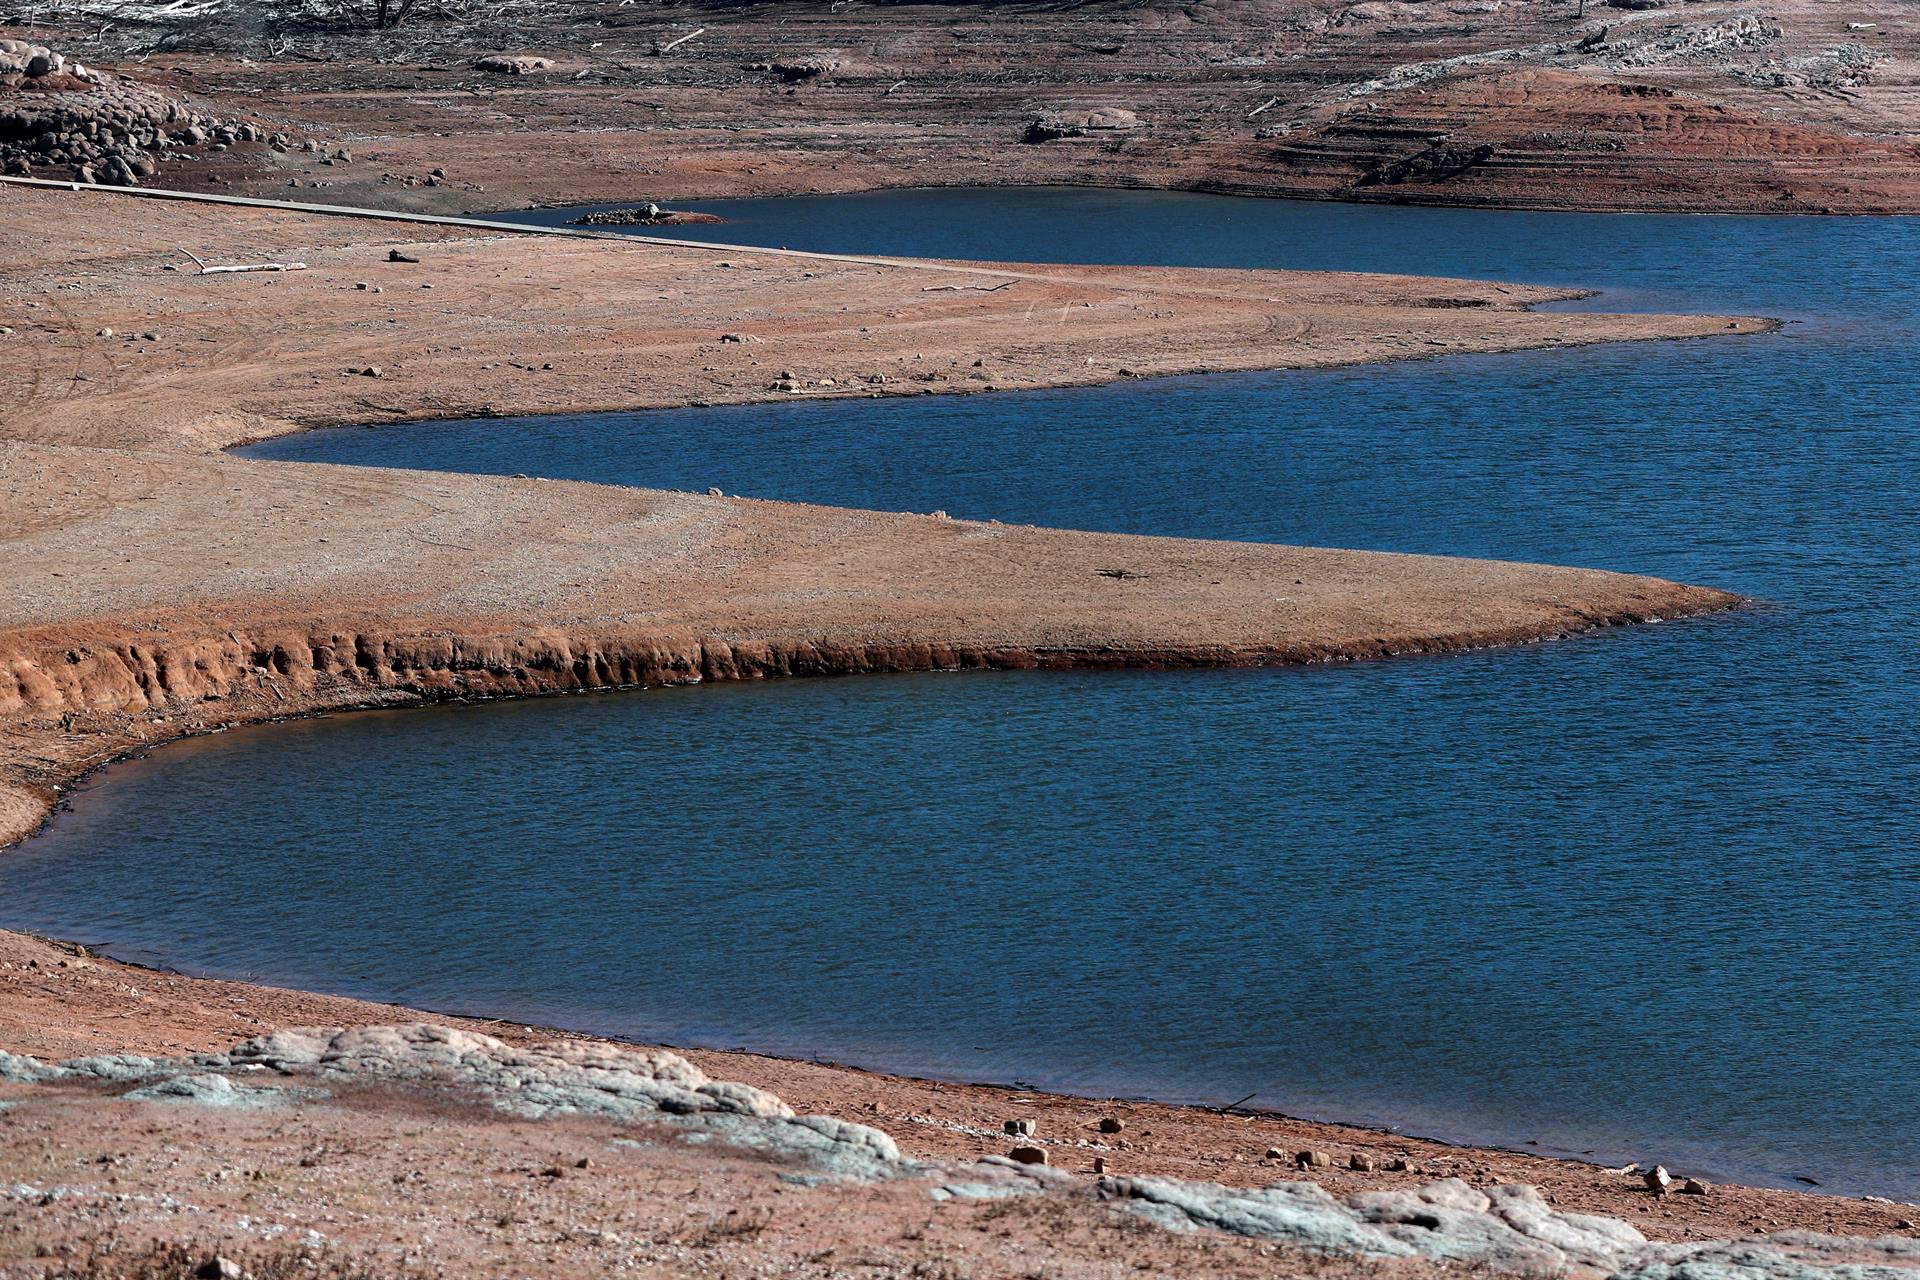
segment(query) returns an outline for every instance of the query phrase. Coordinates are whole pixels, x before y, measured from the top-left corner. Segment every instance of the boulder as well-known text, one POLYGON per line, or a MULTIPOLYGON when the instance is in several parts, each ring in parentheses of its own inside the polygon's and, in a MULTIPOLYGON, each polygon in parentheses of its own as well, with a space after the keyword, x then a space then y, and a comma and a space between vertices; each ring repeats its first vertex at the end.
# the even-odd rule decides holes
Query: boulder
POLYGON ((554 65, 551 59, 528 55, 493 54, 480 57, 473 64, 474 69, 491 73, 519 75, 550 70, 554 65))

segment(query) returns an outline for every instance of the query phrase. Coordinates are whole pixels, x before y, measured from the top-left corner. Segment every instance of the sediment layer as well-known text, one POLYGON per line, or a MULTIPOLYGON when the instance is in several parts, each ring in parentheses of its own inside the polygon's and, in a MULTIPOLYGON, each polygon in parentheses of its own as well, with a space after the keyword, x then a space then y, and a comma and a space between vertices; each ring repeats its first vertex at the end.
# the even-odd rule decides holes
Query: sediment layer
POLYGON ((208 0, 175 18, 116 6, 104 26, 81 0, 61 47, 180 97, 184 106, 252 123, 256 133, 221 152, 169 159, 156 180, 187 189, 273 194, 291 183, 345 203, 464 212, 544 201, 788 194, 908 185, 1077 183, 1364 200, 1559 208, 1767 212, 1899 212, 1920 209, 1919 30, 1898 0, 1860 0, 1841 9, 1813 0, 1617 4, 1262 0, 1190 3, 848 5, 820 0, 753 6, 718 0, 667 5, 519 4, 510 15, 414 16, 402 31, 378 33, 265 22, 242 0, 208 0), (503 52, 535 55, 546 65, 519 76, 486 71, 483 57, 503 52))

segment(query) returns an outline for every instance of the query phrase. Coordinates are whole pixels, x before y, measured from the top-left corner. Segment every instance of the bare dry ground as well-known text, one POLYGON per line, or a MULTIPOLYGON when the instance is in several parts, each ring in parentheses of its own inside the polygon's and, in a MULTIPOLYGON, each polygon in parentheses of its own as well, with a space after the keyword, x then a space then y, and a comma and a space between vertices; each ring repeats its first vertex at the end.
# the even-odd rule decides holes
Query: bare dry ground
POLYGON ((98 761, 149 741, 239 720, 409 699, 790 674, 965 667, 1291 662, 1470 648, 1730 606, 1724 593, 1602 572, 1417 557, 1083 534, 921 514, 838 511, 757 500, 546 481, 269 464, 222 456, 220 445, 309 425, 360 420, 1070 384, 1173 371, 1317 364, 1594 341, 1758 332, 1755 318, 1531 313, 1551 291, 1453 281, 1282 273, 898 264, 609 240, 431 234, 411 225, 9 187, 0 245, 16 265, 0 282, 17 317, 0 370, 0 537, 0 787, 9 835, 31 829, 57 786, 98 761), (153 245, 189 245, 207 260, 299 259, 304 271, 210 276, 165 269, 184 258, 153 245), (385 261, 400 238, 417 264, 385 261))
POLYGON ((499 208, 549 201, 776 194, 955 183, 1137 185, 1348 199, 1579 208, 1807 212, 1910 212, 1920 194, 1920 29, 1903 0, 1595 0, 1213 0, 1170 2, 879 4, 515 0, 507 5, 443 5, 394 32, 325 29, 269 16, 293 6, 202 0, 172 18, 121 0, 73 0, 17 34, 54 37, 75 54, 232 115, 353 152, 350 166, 250 142, 162 173, 172 186, 265 193, 294 184, 352 204, 449 210, 499 208), (524 76, 475 70, 478 54, 540 54, 553 66, 524 76))
MULTIPOLYGON (((64 784, 106 757, 180 734, 312 710, 654 682, 950 667, 1289 662, 1448 651, 1732 606, 1724 592, 1592 570, 1054 531, 932 514, 841 511, 754 499, 544 481, 250 462, 220 453, 231 442, 328 422, 1075 384, 1184 370, 1298 366, 1599 341, 1720 336, 1764 328, 1757 319, 1532 313, 1547 291, 1455 281, 1294 274, 897 263, 448 230, 85 193, 0 189, 0 290, 11 330, 0 341, 0 840, 29 831, 64 784), (309 264, 298 273, 204 276, 179 270, 178 244, 217 262, 270 256, 309 264)), ((769 1267, 809 1274, 1372 1274, 1374 1263, 1305 1261, 1253 1242, 1158 1234, 1084 1203, 929 1208, 924 1190, 829 1188, 808 1200, 752 1157, 615 1143, 605 1124, 506 1122, 416 1091, 354 1095, 286 1112, 129 1111, 81 1094, 25 1091, 0 1108, 0 1266, 39 1276, 91 1241, 164 1239, 255 1254, 319 1229, 332 1249, 378 1253, 380 1268, 572 1276, 595 1266, 712 1275, 769 1267)), ((1334 1185, 1447 1174, 1540 1182, 1564 1203, 1635 1216, 1667 1239, 1793 1224, 1862 1232, 1898 1228, 1892 1207, 1732 1189, 1655 1203, 1605 1171, 1256 1117, 1034 1097, 729 1055, 727 1075, 770 1083, 809 1109, 882 1124, 914 1151, 961 1158, 1001 1150, 1004 1112, 1036 1117, 1057 1165, 1091 1178, 1089 1124, 1112 1113, 1128 1127, 1103 1147, 1117 1171, 1182 1173, 1247 1186, 1279 1178, 1266 1148, 1318 1144, 1406 1156, 1422 1174, 1316 1173, 1334 1185)), ((275 1025, 395 1021, 391 1008, 144 973, 0 933, 0 1046, 52 1058, 86 1050, 207 1050, 275 1025)))
MULTIPOLYGON (((0 1200, 0 1275, 33 1275, 33 1251, 84 1253, 88 1241, 183 1240, 204 1255, 268 1256, 318 1230, 330 1255, 382 1258, 382 1275, 416 1262, 421 1273, 555 1275, 630 1268, 705 1275, 771 1265, 802 1273, 950 1276, 1171 1274, 1424 1277, 1430 1264, 1308 1258, 1268 1243, 1218 1235, 1176 1236, 1079 1201, 934 1205, 920 1183, 799 1188, 779 1176, 791 1167, 764 1155, 681 1145, 659 1129, 586 1119, 516 1120, 433 1088, 359 1087, 295 1109, 235 1110, 103 1102, 97 1087, 1 1087, 0 1186, 26 1185, 40 1194, 0 1200)), ((774 1091, 800 1111, 882 1128, 910 1158, 968 1162, 1031 1142, 1085 1187, 1097 1182, 1096 1157, 1110 1176, 1167 1176, 1249 1187, 1309 1179, 1337 1194, 1411 1187, 1449 1176, 1480 1187, 1518 1181, 1537 1185, 1556 1208, 1626 1218, 1653 1240, 1694 1241, 1802 1229, 1865 1237, 1913 1232, 1912 1206, 1722 1186, 1703 1196, 1650 1196, 1637 1177, 1574 1162, 1459 1148, 1365 1130, 1130 1101, 1072 1099, 1001 1088, 929 1082, 739 1053, 688 1052, 709 1075, 774 1091), (1296 1169, 1292 1154, 1319 1149, 1335 1157, 1334 1167, 1296 1169), (1006 1120, 1032 1120, 1033 1139, 1007 1137, 1006 1120), (1373 1156, 1377 1169, 1346 1169, 1352 1155, 1373 1156)), ((168 1056, 217 1051, 276 1027, 377 1025, 416 1019, 414 1011, 323 996, 135 970, 65 947, 0 932, 0 1049, 51 1059, 112 1050, 168 1056)), ((502 1023, 432 1018, 524 1045, 563 1034, 502 1023)))

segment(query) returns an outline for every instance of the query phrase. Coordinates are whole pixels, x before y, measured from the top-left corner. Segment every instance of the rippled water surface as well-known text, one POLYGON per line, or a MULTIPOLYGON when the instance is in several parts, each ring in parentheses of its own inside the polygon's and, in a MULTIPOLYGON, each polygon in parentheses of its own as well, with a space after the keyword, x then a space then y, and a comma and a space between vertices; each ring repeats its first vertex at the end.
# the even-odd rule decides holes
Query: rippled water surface
POLYGON ((1912 221, 1617 217, 1381 209, 1138 193, 955 191, 716 205, 729 224, 674 233, 848 251, 990 258, 1423 271, 1602 287, 1598 306, 1763 312, 1793 319, 1781 335, 1440 360, 1363 370, 1163 380, 1095 390, 828 403, 314 433, 252 449, 256 456, 566 476, 1071 526, 1556 561, 1654 573, 1751 593, 1755 611, 1507 652, 1299 671, 898 677, 679 690, 345 717, 188 742, 114 769, 45 834, 0 860, 0 923, 107 941, 120 953, 202 970, 674 1040, 747 1045, 921 1072, 1267 1106, 1720 1173, 1920 1197, 1920 626, 1915 613, 1920 551, 1920 225, 1912 221))

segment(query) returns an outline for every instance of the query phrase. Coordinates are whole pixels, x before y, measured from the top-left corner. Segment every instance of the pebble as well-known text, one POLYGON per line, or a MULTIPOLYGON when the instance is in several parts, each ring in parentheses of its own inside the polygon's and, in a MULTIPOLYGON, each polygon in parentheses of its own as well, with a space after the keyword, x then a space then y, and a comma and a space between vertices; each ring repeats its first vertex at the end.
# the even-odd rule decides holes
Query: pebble
POLYGON ((1704 1181, 1694 1178, 1687 1178, 1679 1190, 1683 1194, 1701 1196, 1707 1195, 1710 1187, 1704 1181))
POLYGON ((1049 1155, 1044 1149, 1034 1146, 1017 1146, 1008 1151, 1008 1158, 1021 1164, 1045 1166, 1049 1164, 1049 1155))
POLYGON ((1097 1124, 1098 1132, 1111 1134, 1121 1132, 1124 1128, 1124 1122, 1121 1118, 1108 1116, 1101 1119, 1097 1124))
POLYGON ((1665 1166, 1656 1165, 1643 1174, 1643 1181, 1650 1191, 1657 1195, 1664 1195, 1673 1181, 1665 1166))
POLYGON ((714 497, 724 497, 721 487, 710 487, 707 491, 707 496, 714 497))
POLYGON ((1295 1161, 1298 1166, 1303 1168, 1314 1167, 1322 1168, 1331 1166, 1333 1160, 1326 1152, 1315 1150, 1303 1150, 1296 1154, 1295 1161))
POLYGON ((1037 1122, 1031 1119, 1009 1119, 1004 1122, 1003 1128, 1006 1133, 1019 1136, 1034 1136, 1037 1131, 1037 1122))
POLYGON ((1365 1154, 1355 1153, 1350 1158, 1348 1163, 1351 1170, 1362 1172, 1373 1172, 1376 1168, 1376 1164, 1373 1158, 1365 1154))

